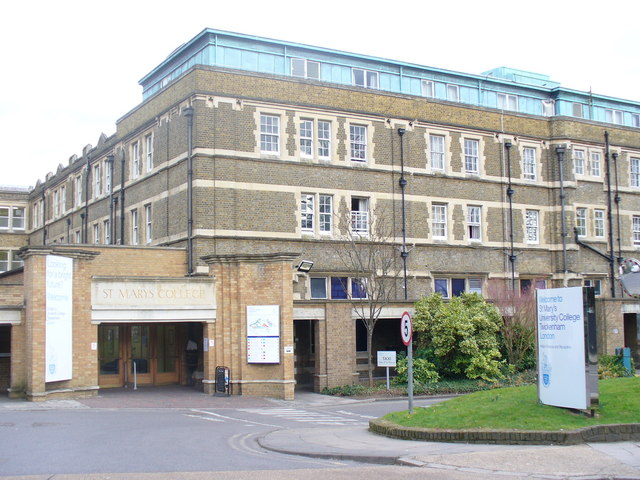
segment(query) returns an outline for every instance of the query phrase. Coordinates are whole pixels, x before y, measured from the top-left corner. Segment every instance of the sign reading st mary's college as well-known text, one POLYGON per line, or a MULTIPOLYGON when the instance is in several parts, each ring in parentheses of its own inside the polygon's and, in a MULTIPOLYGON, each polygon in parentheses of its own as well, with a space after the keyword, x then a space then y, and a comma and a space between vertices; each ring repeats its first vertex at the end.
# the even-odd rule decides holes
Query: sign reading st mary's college
POLYGON ((586 409, 588 405, 587 378, 585 354, 585 325, 583 301, 583 291, 581 287, 546 289, 537 289, 538 371, 538 390, 541 403, 565 408, 586 409))

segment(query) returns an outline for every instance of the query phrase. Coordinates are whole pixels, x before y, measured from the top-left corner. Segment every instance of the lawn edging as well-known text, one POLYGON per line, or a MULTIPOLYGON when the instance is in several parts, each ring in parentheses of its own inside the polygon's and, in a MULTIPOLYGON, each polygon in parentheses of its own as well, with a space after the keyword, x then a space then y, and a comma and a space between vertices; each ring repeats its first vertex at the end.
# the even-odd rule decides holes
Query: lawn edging
POLYGON ((624 424, 596 425, 573 430, 547 431, 539 430, 520 430, 436 429, 405 427, 380 418, 369 421, 369 430, 374 433, 396 439, 438 442, 489 444, 522 445, 526 444, 535 445, 574 445, 591 442, 640 441, 640 423, 624 424))

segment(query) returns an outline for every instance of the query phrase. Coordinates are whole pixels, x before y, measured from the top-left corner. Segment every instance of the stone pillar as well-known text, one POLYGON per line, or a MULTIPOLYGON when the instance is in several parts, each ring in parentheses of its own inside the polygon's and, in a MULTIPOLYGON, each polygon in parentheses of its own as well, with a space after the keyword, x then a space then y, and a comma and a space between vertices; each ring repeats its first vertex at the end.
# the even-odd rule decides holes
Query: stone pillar
MULTIPOLYGON (((285 399, 293 399, 295 382, 294 376, 293 333, 293 263, 299 254, 280 253, 259 255, 213 255, 202 258, 210 266, 210 274, 216 278, 216 319, 214 340, 215 344, 214 352, 209 358, 215 358, 216 365, 230 367, 231 394, 268 396, 285 399), (247 310, 248 306, 276 306, 279 313, 279 361, 270 363, 258 363, 250 362, 247 354, 247 310)), ((215 375, 210 366, 209 376, 215 375)))

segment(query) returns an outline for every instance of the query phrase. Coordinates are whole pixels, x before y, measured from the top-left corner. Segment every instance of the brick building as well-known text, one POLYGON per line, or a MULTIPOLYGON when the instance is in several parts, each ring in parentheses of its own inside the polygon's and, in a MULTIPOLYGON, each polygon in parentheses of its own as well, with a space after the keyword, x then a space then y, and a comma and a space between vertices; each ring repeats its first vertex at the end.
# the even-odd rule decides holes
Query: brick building
MULTIPOLYGON (((615 277, 618 258, 637 257, 640 246, 640 103, 563 88, 546 76, 501 67, 476 76, 297 44, 207 29, 176 50, 141 81, 144 101, 117 121, 115 134, 101 137, 29 191, 23 270, 5 273, 0 280, 24 282, 26 300, 33 277, 45 273, 32 258, 49 255, 73 257, 76 266, 98 251, 86 277, 75 282, 116 282, 126 290, 137 277, 169 278, 189 283, 214 276, 215 319, 183 318, 175 323, 175 336, 183 343, 195 335, 199 354, 195 369, 206 386, 214 382, 214 362, 229 366, 235 393, 293 396, 293 381, 313 384, 315 389, 355 382, 367 337, 349 298, 363 298, 362 275, 343 260, 351 240, 376 240, 375 224, 386 227, 386 242, 396 254, 395 282, 376 329, 374 349, 400 349, 398 319, 413 301, 436 290, 448 298, 467 290, 489 295, 491 285, 499 284, 520 290, 560 286, 593 286, 599 299, 599 339, 602 352, 626 345, 638 355, 638 301, 623 294, 615 277), (281 326, 278 345, 277 362, 252 366, 248 330, 250 306, 277 305, 281 326), (109 271, 99 259, 115 260, 120 254, 133 264, 109 271), (292 268, 302 259, 314 262, 307 274, 292 268), (289 270, 268 278, 266 271, 288 263, 289 270)), ((187 373, 188 353, 183 344, 176 352, 176 374, 171 378, 161 375, 158 358, 165 319, 140 313, 133 303, 125 305, 128 316, 99 317, 100 305, 87 297, 75 310, 88 312, 78 322, 90 323, 88 363, 94 366, 58 387, 80 390, 127 383, 140 327, 149 329, 148 383, 192 382, 194 372, 187 373), (108 342, 120 338, 109 359, 103 355, 108 342)), ((14 330, 30 325, 29 301, 26 308, 13 308, 14 330)), ((34 397, 53 388, 41 382, 26 389, 34 397)), ((25 384, 17 367, 12 369, 11 390, 25 384)))

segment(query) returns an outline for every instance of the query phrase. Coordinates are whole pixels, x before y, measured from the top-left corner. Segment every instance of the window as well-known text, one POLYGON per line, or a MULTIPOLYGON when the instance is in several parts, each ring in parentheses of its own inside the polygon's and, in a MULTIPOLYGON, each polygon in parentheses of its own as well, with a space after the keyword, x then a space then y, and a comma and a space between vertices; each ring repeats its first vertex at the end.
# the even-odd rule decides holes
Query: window
POLYGON ((318 299, 327 299, 327 279, 324 277, 311 277, 310 282, 311 298, 318 299))
POLYGON ((76 244, 80 244, 82 240, 81 239, 81 234, 80 230, 77 230, 75 233, 75 242, 76 244))
POLYGON ((422 80, 421 83, 421 88, 422 94, 423 96, 433 98, 434 96, 434 84, 432 81, 428 80, 422 80))
POLYGON ((317 121, 317 141, 314 142, 314 120, 302 120, 300 123, 300 148, 301 156, 307 158, 313 158, 314 152, 314 144, 319 159, 329 159, 331 150, 331 126, 329 121, 317 121))
POLYGON ((105 220, 103 224, 104 238, 104 243, 108 245, 111 244, 111 235, 110 220, 105 220))
POLYGON ((363 299, 367 298, 366 285, 366 279, 362 278, 351 278, 351 297, 355 299, 363 299))
POLYGON ((4 272, 9 270, 9 251, 5 250, 0 250, 0 273, 4 272))
POLYGON ((146 168, 147 172, 151 171, 154 167, 153 152, 153 136, 154 135, 150 134, 145 137, 146 164, 146 168))
POLYGON ((18 256, 17 252, 13 251, 12 254, 11 270, 16 269, 22 267, 24 264, 23 260, 18 256))
POLYGON ((378 89, 378 73, 369 70, 353 68, 352 71, 352 77, 353 85, 366 88, 378 89))
POLYGON ((66 212, 66 186, 63 185, 60 190, 60 195, 59 199, 60 203, 59 210, 62 215, 66 212))
POLYGON ((600 279, 585 279, 584 282, 584 286, 587 287, 593 287, 595 296, 601 296, 602 294, 602 280, 600 279))
POLYGON ((280 150, 280 119, 278 116, 268 115, 261 115, 260 133, 260 144, 261 152, 275 154, 279 154, 280 150))
POLYGON ((440 204, 432 205, 432 235, 434 239, 447 239, 447 206, 440 204))
POLYGON ((81 205, 82 203, 82 175, 80 175, 75 178, 75 206, 77 207, 81 205))
POLYGON ((584 151, 582 150, 574 150, 574 164, 575 174, 578 175, 584 175, 584 151))
POLYGON ((369 231, 369 212, 368 199, 364 198, 359 198, 353 197, 351 200, 351 225, 352 233, 360 235, 368 235, 369 231))
POLYGON ((587 236, 587 208, 576 208, 576 224, 577 232, 578 236, 587 236))
POLYGON ((145 240, 147 244, 151 243, 152 239, 152 210, 151 205, 146 205, 145 208, 145 240))
POLYGON ((367 126, 351 125, 350 128, 350 153, 352 161, 364 162, 367 158, 367 126))
POLYGON ((312 232, 314 228, 313 220, 314 212, 314 195, 304 194, 302 196, 300 209, 301 213, 301 227, 302 231, 308 231, 312 232))
POLYGON ((139 142, 137 141, 132 144, 132 175, 135 180, 140 174, 140 153, 139 142))
POLYGON ((631 186, 636 187, 640 187, 640 158, 630 158, 631 178, 631 186))
POLYGON ((312 194, 302 194, 301 203, 301 228, 303 232, 315 232, 316 228, 322 233, 331 233, 332 225, 332 197, 329 195, 318 195, 318 222, 315 221, 316 217, 316 195, 312 194))
POLYGON ((101 166, 99 165, 95 165, 93 170, 94 178, 94 197, 96 198, 102 195, 102 185, 101 166))
POLYGON ((296 77, 316 79, 320 79, 320 63, 300 58, 291 58, 291 75, 296 77))
POLYGON ((530 291, 532 287, 537 290, 538 289, 546 289, 546 280, 537 280, 533 281, 532 279, 520 279, 520 294, 526 294, 530 291))
POLYGON ((331 299, 348 299, 348 277, 331 277, 331 299))
POLYGON ((438 135, 430 135, 429 138, 430 151, 431 167, 433 170, 437 170, 444 171, 445 167, 445 140, 444 136, 438 135))
POLYGON ((112 162, 106 162, 104 171, 105 177, 105 184, 104 186, 105 194, 110 194, 112 190, 112 168, 111 168, 113 164, 112 162))
POLYGON ((476 277, 472 278, 434 278, 434 292, 440 294, 445 298, 449 298, 452 296, 458 296, 464 293, 475 293, 482 294, 482 278, 476 277))
POLYGON ((481 206, 467 206, 467 233, 469 241, 481 241, 481 206))
POLYGON ((595 237, 599 237, 600 238, 605 236, 605 214, 604 210, 594 210, 594 233, 595 237))
POLYGON ((640 114, 632 114, 632 126, 637 128, 640 127, 640 114))
POLYGON ((640 216, 634 215, 632 220, 633 236, 633 244, 636 246, 640 246, 640 216))
POLYGON ((599 177, 601 174, 601 154, 598 152, 592 152, 591 155, 591 175, 595 177, 599 177))
POLYGON ((446 88, 447 92, 447 100, 455 102, 459 102, 459 87, 456 85, 447 84, 446 88))
POLYGON ((25 220, 25 207, 7 206, 0 206, 0 229, 5 230, 24 230, 26 225, 25 220))
POLYGON ((539 212, 535 210, 526 210, 526 241, 531 244, 535 244, 539 243, 539 212))
POLYGON ((499 93, 497 95, 498 104, 498 108, 502 110, 518 111, 518 98, 516 95, 512 95, 499 93))
MULTIPOLYGON (((36 201, 33 205, 32 210, 32 228, 36 229, 39 225, 40 215, 40 201, 36 201)), ((3 228, 1 227, 2 221, 1 216, 2 214, 0 213, 0 228, 3 228)), ((0 207, 0 212, 1 212, 2 207, 0 207)))
POLYGON ((93 243, 96 244, 100 244, 100 238, 99 223, 98 225, 97 223, 93 225, 93 243))
POLYGON ((132 210, 131 213, 131 225, 132 231, 131 244, 134 245, 138 245, 139 240, 138 231, 138 214, 137 210, 132 210))
POLYGON ((55 190, 53 194, 53 214, 54 218, 55 218, 59 217, 60 211, 59 209, 60 205, 59 201, 60 197, 60 193, 59 190, 55 190))
POLYGON ((618 124, 623 124, 623 112, 618 110, 609 109, 605 109, 605 121, 609 123, 618 124))
POLYGON ((524 178, 528 180, 536 180, 537 176, 536 171, 536 149, 528 147, 524 147, 523 152, 523 166, 524 178))
POLYGON ((573 103, 572 106, 572 116, 580 118, 584 118, 583 109, 583 104, 577 103, 573 103))
POLYGON ((479 172, 478 158, 479 144, 479 140, 469 139, 465 139, 464 142, 465 168, 466 173, 478 174, 479 172))

